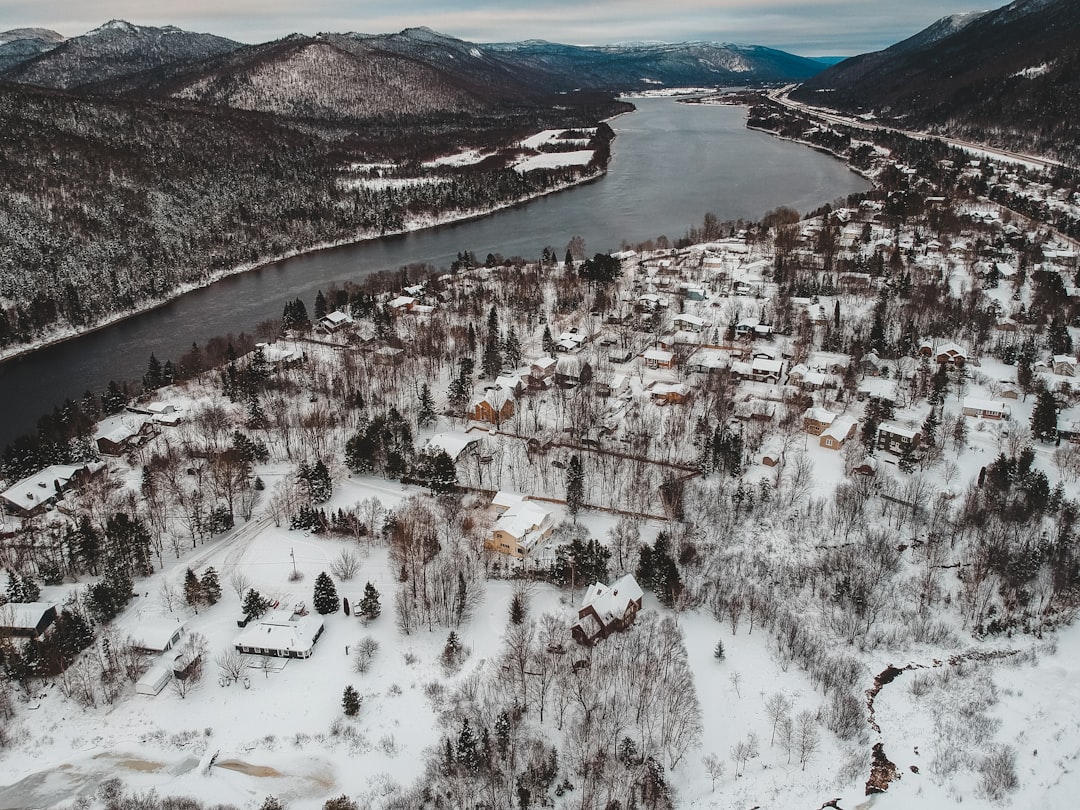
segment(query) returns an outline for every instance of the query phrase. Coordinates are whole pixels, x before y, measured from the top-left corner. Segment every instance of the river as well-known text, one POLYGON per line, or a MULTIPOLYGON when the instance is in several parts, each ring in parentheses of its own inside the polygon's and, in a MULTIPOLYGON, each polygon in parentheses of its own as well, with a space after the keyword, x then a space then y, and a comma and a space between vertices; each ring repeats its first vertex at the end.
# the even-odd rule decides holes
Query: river
POLYGON ((617 135, 608 174, 602 179, 473 220, 294 257, 228 278, 184 295, 161 308, 0 364, 0 447, 34 428, 38 417, 67 398, 79 399, 86 390, 101 392, 110 380, 140 380, 152 351, 161 360, 179 357, 193 343, 231 332, 251 331, 260 321, 281 315, 284 302, 300 296, 311 308, 317 289, 419 261, 446 267, 460 250, 537 258, 545 245, 553 246, 561 257, 571 236, 583 236, 589 255, 661 235, 676 239, 711 210, 721 219, 758 218, 767 210, 784 204, 803 212, 868 187, 868 183, 831 156, 744 127, 745 107, 687 104, 656 98, 635 100, 637 111, 611 121, 617 135))

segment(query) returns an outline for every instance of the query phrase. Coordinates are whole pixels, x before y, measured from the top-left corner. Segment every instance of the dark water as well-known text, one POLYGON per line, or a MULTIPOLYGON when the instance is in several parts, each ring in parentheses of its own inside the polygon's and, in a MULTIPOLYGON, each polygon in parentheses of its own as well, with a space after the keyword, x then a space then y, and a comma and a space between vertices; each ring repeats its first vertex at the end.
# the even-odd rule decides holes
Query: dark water
POLYGON ((638 111, 612 121, 617 136, 608 175, 599 181, 532 201, 476 220, 287 259, 187 294, 160 309, 0 365, 0 447, 35 426, 37 417, 69 397, 78 399, 85 390, 102 391, 110 380, 140 380, 151 351, 160 359, 177 358, 195 342, 230 332, 251 331, 261 320, 280 316, 284 302, 300 296, 311 308, 317 289, 419 261, 446 267, 460 250, 536 258, 548 244, 561 256, 571 236, 583 236, 589 255, 664 234, 675 240, 710 210, 723 219, 757 218, 768 209, 784 204, 804 212, 836 198, 867 188, 867 183, 836 160, 805 147, 744 129, 745 108, 680 104, 668 99, 635 100, 638 111))

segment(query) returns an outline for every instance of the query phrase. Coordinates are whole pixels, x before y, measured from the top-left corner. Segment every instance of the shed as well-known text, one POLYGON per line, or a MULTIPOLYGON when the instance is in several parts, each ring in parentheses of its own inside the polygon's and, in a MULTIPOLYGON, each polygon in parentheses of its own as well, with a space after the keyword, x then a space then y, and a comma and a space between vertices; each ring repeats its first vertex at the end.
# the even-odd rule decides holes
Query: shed
POLYGON ((173 678, 173 670, 174 660, 168 655, 155 661, 136 683, 135 690, 138 695, 157 696, 173 678))

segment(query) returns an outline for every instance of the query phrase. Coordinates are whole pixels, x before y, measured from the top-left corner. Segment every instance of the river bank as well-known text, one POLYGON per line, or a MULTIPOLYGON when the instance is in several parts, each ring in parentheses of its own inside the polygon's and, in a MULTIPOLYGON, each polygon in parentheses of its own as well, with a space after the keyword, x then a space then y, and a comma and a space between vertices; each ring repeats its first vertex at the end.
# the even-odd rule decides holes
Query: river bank
POLYGON ((70 327, 56 330, 31 343, 0 349, 0 365, 8 361, 27 356, 39 350, 85 336, 163 307, 186 294, 209 287, 227 278, 261 269, 285 260, 301 256, 310 256, 343 247, 358 245, 377 240, 481 219, 499 211, 509 209, 563 191, 597 181, 606 175, 607 169, 603 168, 591 173, 583 174, 574 180, 560 183, 532 194, 481 209, 473 209, 434 215, 415 216, 407 220, 404 228, 381 232, 369 232, 344 239, 303 247, 213 273, 200 282, 181 285, 168 295, 148 301, 144 306, 113 314, 86 328, 70 327))

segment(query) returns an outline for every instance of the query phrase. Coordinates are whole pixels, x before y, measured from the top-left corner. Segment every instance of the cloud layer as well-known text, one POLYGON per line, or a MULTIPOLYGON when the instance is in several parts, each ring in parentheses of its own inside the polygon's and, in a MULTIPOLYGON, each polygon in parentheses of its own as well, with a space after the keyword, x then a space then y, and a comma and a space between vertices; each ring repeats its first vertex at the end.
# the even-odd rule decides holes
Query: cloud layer
POLYGON ((69 37, 82 34, 113 18, 155 27, 170 24, 189 30, 209 32, 247 43, 269 41, 291 33, 346 32, 384 33, 422 25, 464 39, 481 42, 539 39, 577 44, 604 44, 617 42, 706 40, 765 45, 805 55, 844 55, 880 49, 916 33, 943 15, 987 8, 988 0, 906 0, 900 4, 883 0, 670 0, 666 3, 644 0, 534 0, 526 4, 509 0, 375 0, 310 0, 302 4, 289 0, 85 0, 0 0, 0 30, 19 27, 47 27, 69 37))

